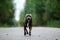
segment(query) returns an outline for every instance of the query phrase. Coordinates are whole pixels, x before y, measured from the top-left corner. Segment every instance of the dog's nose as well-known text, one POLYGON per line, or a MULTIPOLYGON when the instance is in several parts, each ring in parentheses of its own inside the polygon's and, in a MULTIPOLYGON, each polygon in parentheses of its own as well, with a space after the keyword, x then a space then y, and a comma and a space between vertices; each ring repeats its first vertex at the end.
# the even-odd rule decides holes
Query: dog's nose
POLYGON ((30 20, 30 18, 27 19, 30 20))
POLYGON ((27 17, 27 20, 30 20, 30 17, 27 17))

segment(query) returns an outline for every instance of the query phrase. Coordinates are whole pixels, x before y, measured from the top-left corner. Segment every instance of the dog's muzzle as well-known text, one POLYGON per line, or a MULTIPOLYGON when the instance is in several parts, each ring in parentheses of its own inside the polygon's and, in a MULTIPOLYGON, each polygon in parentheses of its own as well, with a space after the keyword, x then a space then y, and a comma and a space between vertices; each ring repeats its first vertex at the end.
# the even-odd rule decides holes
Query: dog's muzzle
POLYGON ((31 17, 27 17, 27 20, 31 20, 31 17))

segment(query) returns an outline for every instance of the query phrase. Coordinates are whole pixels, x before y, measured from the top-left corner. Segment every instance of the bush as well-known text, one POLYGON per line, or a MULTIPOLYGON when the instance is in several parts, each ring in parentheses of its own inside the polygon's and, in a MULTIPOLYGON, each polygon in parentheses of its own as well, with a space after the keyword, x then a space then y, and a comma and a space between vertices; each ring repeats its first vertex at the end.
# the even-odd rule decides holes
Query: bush
POLYGON ((58 20, 50 20, 49 22, 48 20, 47 26, 54 27, 60 27, 60 21, 58 20))

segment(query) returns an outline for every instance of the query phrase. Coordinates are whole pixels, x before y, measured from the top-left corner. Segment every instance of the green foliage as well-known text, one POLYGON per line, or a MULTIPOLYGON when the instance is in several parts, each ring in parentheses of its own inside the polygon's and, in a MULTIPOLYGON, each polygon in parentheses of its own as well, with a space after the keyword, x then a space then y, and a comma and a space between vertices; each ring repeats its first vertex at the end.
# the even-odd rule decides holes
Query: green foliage
POLYGON ((23 15, 24 11, 22 11, 20 17, 20 25, 23 26, 23 23, 25 14, 24 13, 23 15))
POLYGON ((60 21, 58 20, 51 20, 47 22, 47 26, 50 27, 59 27, 60 29, 60 21))
POLYGON ((13 14, 14 11, 12 2, 14 1, 10 0, 0 0, 0 25, 5 25, 3 24, 12 25, 13 23, 13 21, 12 21, 14 13, 13 14))
POLYGON ((26 0, 26 3, 25 8, 23 12, 20 17, 23 19, 20 20, 20 24, 21 22, 23 26, 23 21, 22 21, 24 18, 25 14, 30 13, 34 16, 32 16, 33 18, 32 17, 33 21, 33 25, 36 26, 47 26, 60 27, 60 1, 58 0, 26 0))
POLYGON ((1 25, 0 26, 1 27, 9 27, 9 25, 5 24, 1 25))

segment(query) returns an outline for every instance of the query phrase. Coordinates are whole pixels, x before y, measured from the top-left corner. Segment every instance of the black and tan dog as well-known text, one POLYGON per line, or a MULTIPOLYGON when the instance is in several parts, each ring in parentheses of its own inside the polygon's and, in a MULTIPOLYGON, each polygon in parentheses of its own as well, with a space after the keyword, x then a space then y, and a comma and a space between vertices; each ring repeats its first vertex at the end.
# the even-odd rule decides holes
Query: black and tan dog
POLYGON ((30 14, 26 14, 25 18, 24 19, 24 35, 29 34, 29 36, 31 36, 32 24, 32 15, 30 14), (27 27, 29 27, 29 31, 28 33, 27 27))

